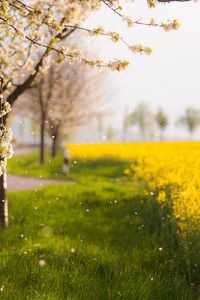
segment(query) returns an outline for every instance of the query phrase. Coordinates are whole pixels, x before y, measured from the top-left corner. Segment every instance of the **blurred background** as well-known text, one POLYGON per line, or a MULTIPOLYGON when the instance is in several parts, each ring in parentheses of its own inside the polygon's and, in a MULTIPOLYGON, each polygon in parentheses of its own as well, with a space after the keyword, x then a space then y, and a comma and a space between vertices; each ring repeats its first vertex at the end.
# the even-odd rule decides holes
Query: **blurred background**
MULTIPOLYGON (((109 72, 98 75, 94 72, 82 70, 77 66, 74 75, 80 73, 82 77, 91 76, 90 87, 81 88, 78 95, 74 93, 73 98, 79 98, 78 103, 84 103, 83 108, 73 107, 73 115, 80 121, 76 122, 64 112, 62 130, 62 143, 74 143, 120 141, 194 140, 199 140, 200 136, 199 126, 200 122, 199 105, 200 95, 199 75, 200 59, 200 21, 199 16, 200 2, 187 3, 182 6, 176 3, 169 5, 160 5, 153 10, 149 10, 141 1, 135 1, 135 5, 127 6, 127 13, 134 17, 143 16, 144 21, 152 17, 158 21, 177 18, 181 23, 181 29, 166 34, 160 29, 153 29, 135 25, 133 29, 127 28, 126 24, 118 22, 117 16, 108 10, 104 9, 96 13, 85 22, 85 27, 96 28, 100 23, 106 28, 120 32, 126 39, 134 43, 140 42, 154 49, 152 56, 135 56, 122 44, 117 47, 105 37, 93 37, 91 42, 84 41, 86 50, 90 52, 98 52, 100 56, 107 60, 116 57, 130 60, 131 64, 127 71, 119 73, 109 72), (87 105, 87 113, 84 111, 87 105)), ((33 107, 28 107, 22 111, 16 107, 17 115, 10 120, 15 140, 18 145, 34 145, 40 143, 40 127, 37 119, 33 117, 33 107)), ((52 132, 44 134, 47 144, 51 142, 52 132)), ((29 95, 24 96, 37 98, 37 94, 29 95)), ((83 81, 76 84, 84 87, 83 81)), ((36 108, 39 116, 40 108, 36 108)))

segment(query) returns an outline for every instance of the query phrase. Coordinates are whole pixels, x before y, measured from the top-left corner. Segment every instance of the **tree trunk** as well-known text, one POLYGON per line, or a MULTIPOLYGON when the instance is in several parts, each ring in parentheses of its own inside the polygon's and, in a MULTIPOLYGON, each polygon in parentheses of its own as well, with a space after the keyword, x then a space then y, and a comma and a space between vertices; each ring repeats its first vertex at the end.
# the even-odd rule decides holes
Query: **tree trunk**
POLYGON ((6 170, 2 176, 0 176, 0 222, 1 226, 6 227, 8 227, 8 203, 6 197, 7 181, 7 177, 6 170))
MULTIPOLYGON (((0 176, 0 226, 5 227, 5 228, 8 227, 8 204, 6 196, 7 186, 7 171, 5 167, 4 173, 0 176)), ((5 127, 7 123, 7 116, 5 116, 1 119, 1 123, 4 124, 5 127)))
POLYGON ((43 114, 41 115, 40 126, 40 164, 44 164, 45 160, 45 152, 44 154, 45 150, 45 115, 43 114))
POLYGON ((51 153, 52 157, 55 157, 57 155, 58 145, 58 133, 55 133, 52 138, 52 144, 51 153))

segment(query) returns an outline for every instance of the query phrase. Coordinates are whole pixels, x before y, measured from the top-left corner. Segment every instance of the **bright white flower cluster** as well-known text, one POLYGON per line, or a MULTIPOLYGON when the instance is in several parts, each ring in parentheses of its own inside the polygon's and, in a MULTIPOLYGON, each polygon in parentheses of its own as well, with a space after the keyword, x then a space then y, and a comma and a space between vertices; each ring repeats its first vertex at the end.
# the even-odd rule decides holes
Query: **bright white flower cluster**
POLYGON ((148 5, 150 8, 154 8, 156 6, 157 2, 157 0, 147 0, 148 5))
POLYGON ((12 138, 12 133, 10 129, 7 129, 3 126, 0 131, 0 176, 2 175, 6 167, 7 159, 9 159, 13 154, 13 149, 11 144, 12 138))
POLYGON ((0 117, 2 117, 9 113, 11 111, 11 107, 9 103, 6 101, 2 103, 0 113, 0 117))
POLYGON ((149 47, 147 47, 141 44, 136 44, 134 45, 133 45, 129 47, 131 51, 135 54, 142 54, 151 55, 153 50, 149 47))
MULTIPOLYGON (((4 117, 11 111, 11 107, 9 103, 3 99, 2 91, 1 90, 0 99, 0 124, 0 176, 3 174, 6 168, 7 160, 8 158, 12 157, 13 153, 13 149, 11 144, 12 138, 12 133, 10 129, 7 129, 3 123, 3 117, 4 117)), ((2 79, 1 82, 1 88, 3 91, 2 84, 2 79)))
POLYGON ((174 20, 170 22, 164 23, 163 21, 161 25, 166 32, 168 32, 174 30, 178 30, 180 28, 180 24, 178 20, 174 19, 176 20, 174 20))

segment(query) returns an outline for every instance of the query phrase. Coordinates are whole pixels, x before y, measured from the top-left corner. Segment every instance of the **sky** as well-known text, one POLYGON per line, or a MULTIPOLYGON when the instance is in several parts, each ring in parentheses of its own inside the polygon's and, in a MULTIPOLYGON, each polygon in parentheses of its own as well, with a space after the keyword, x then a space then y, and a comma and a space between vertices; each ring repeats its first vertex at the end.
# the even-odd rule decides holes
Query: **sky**
POLYGON ((109 103, 115 112, 114 116, 109 118, 109 122, 116 128, 120 126, 125 109, 131 111, 136 107, 139 102, 146 102, 154 112, 158 107, 162 107, 166 112, 170 119, 170 125, 167 131, 167 136, 181 138, 186 136, 184 129, 175 127, 174 123, 177 118, 184 113, 185 108, 190 107, 194 107, 200 109, 200 8, 200 2, 160 4, 154 9, 147 8, 146 1, 135 0, 134 3, 129 5, 124 0, 127 10, 125 13, 135 19, 142 17, 144 21, 149 21, 152 16, 158 21, 178 19, 181 23, 181 27, 178 31, 166 32, 160 28, 151 28, 136 25, 132 28, 128 28, 120 18, 106 8, 93 15, 87 20, 85 25, 90 28, 94 28, 102 24, 106 30, 118 31, 130 44, 141 43, 154 49, 152 56, 134 55, 121 43, 113 44, 109 39, 102 37, 95 38, 94 42, 95 46, 98 50, 99 56, 107 60, 112 59, 116 57, 124 59, 128 59, 131 63, 127 71, 110 74, 108 89, 112 88, 113 92, 110 98, 109 103))

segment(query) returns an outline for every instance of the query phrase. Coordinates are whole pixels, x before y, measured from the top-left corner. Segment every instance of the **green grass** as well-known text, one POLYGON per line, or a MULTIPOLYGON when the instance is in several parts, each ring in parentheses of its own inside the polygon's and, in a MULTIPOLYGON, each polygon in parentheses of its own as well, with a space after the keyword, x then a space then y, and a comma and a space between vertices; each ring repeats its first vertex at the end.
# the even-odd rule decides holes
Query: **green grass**
MULTIPOLYGON (((44 165, 39 165, 38 152, 34 152, 24 155, 13 156, 8 162, 8 172, 14 174, 25 176, 39 177, 43 178, 60 179, 66 179, 66 175, 62 173, 63 156, 61 153, 56 157, 52 159, 47 151, 46 157, 46 161, 44 165)), ((80 177, 89 176, 95 176, 113 177, 122 176, 124 169, 129 166, 129 162, 126 161, 118 163, 119 162, 112 159, 103 159, 98 161, 92 160, 83 160, 73 159, 70 163, 70 173, 67 177, 70 179, 76 179, 80 177)))
MULTIPOLYGON (((181 255, 181 250, 176 239, 169 234, 166 221, 162 220, 157 206, 150 203, 143 192, 143 184, 134 183, 123 175, 122 171, 127 162, 119 162, 107 160, 98 162, 78 162, 72 170, 71 176, 76 180, 74 185, 51 186, 40 189, 36 192, 28 191, 9 194, 10 227, 6 230, 0 229, 0 290, 3 285, 3 291, 0 291, 0 299, 23 300, 118 300, 195 300, 200 299, 199 289, 189 285, 181 255), (43 259, 47 262, 43 268, 38 265, 39 259, 43 259)), ((48 168, 55 171, 57 162, 41 170, 44 177, 52 177, 53 172, 48 173, 48 168)), ((40 173, 36 167, 30 170, 31 175, 40 173)), ((16 162, 12 162, 9 167, 13 166, 16 162)), ((22 165, 23 161, 17 162, 22 165)))

